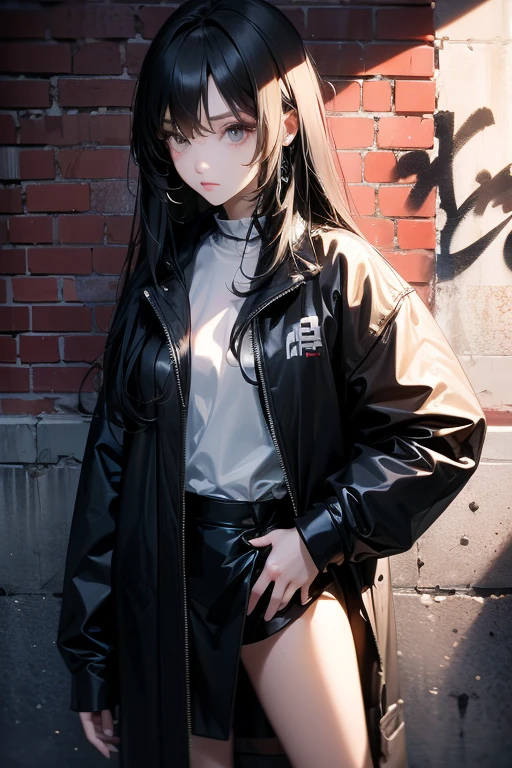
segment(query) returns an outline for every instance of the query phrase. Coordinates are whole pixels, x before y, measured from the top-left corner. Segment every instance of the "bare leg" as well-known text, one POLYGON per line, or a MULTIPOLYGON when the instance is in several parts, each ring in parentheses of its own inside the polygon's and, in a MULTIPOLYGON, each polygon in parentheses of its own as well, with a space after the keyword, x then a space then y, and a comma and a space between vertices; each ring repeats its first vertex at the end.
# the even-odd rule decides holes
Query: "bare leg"
POLYGON ((213 739, 192 735, 192 753, 191 768, 233 768, 234 755, 233 752, 233 732, 231 732, 229 741, 213 739))
POLYGON ((260 642, 242 646, 241 657, 259 699, 286 753, 294 768, 372 768, 365 715, 354 641, 345 606, 329 593, 325 593, 298 619, 274 635, 260 642))

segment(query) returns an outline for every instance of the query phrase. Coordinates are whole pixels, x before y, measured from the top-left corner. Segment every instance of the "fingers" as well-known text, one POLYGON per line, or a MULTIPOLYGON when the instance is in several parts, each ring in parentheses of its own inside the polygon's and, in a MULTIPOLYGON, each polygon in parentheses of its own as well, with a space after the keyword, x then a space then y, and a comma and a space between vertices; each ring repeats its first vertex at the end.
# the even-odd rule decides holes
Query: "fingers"
POLYGON ((285 607, 289 602, 299 587, 298 585, 291 581, 284 594, 280 603, 277 608, 277 612, 278 611, 285 607))
POLYGON ((102 710, 104 711, 79 713, 86 738, 106 758, 110 758, 110 752, 119 752, 119 749, 114 745, 120 743, 120 738, 113 735, 113 720, 110 710, 102 710))
POLYGON ((109 748, 97 737, 96 732, 95 725, 92 718, 92 713, 79 713, 86 738, 105 758, 110 758, 109 748))
POLYGON ((252 588, 249 599, 247 610, 247 616, 251 613, 260 598, 272 580, 268 572, 264 567, 264 569, 255 583, 252 588))
MULTIPOLYGON (((280 607, 282 603, 286 604, 290 598, 286 599, 285 598, 285 585, 282 579, 275 582, 274 587, 270 601, 264 616, 264 620, 268 621, 273 618, 275 614, 280 607)), ((287 587, 286 592, 290 592, 287 587)), ((291 594, 296 590, 294 588, 291 594)))

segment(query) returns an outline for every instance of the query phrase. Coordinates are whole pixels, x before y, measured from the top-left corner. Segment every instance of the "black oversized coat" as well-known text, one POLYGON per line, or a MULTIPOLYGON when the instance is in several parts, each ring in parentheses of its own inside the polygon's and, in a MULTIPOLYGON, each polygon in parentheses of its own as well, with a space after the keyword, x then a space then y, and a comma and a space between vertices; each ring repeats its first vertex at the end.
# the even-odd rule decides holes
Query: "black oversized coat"
MULTIPOLYGON (((395 617, 388 556, 407 551, 448 506, 476 470, 487 426, 479 402, 452 348, 419 295, 370 244, 354 233, 334 228, 314 237, 314 248, 302 246, 303 265, 286 262, 267 288, 244 300, 237 322, 250 334, 261 405, 294 502, 296 526, 320 572, 328 567, 345 598, 356 647, 374 765, 383 764, 387 750, 395 751, 393 765, 405 766, 402 710, 398 678, 395 617), (322 269, 308 269, 315 261, 322 269)), ((190 721, 183 478, 186 425, 190 376, 190 312, 188 299, 192 262, 184 285, 171 269, 159 278, 158 290, 149 284, 140 291, 137 323, 150 337, 140 369, 143 393, 150 394, 154 377, 173 375, 172 395, 157 408, 158 419, 147 430, 134 434, 107 421, 101 390, 87 440, 70 533, 57 644, 72 675, 71 710, 90 711, 119 706, 122 768, 189 768, 190 721)), ((235 708, 236 768, 283 768, 290 766, 241 666, 235 708)))

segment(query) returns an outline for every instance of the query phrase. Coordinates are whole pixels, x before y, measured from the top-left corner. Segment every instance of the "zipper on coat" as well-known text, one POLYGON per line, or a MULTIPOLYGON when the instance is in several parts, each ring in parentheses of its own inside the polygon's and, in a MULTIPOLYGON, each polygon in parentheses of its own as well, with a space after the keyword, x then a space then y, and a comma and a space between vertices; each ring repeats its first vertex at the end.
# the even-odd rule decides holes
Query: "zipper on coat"
MULTIPOLYGON (((263 395, 267 420, 267 425, 273 441, 281 466, 286 485, 292 502, 295 517, 299 514, 286 469, 281 449, 278 440, 272 417, 263 369, 262 359, 259 335, 259 331, 256 318, 252 323, 252 340, 253 352, 263 395)), ((274 297, 261 307, 266 306, 276 299, 300 286, 303 281, 299 281, 282 293, 274 297)), ((252 317, 258 313, 254 312, 251 316, 252 317)))
POLYGON ((185 660, 186 694, 186 702, 189 764, 192 765, 191 715, 190 690, 189 657, 188 614, 185 561, 185 533, 186 525, 185 494, 184 489, 185 485, 186 457, 185 450, 187 415, 187 405, 184 398, 177 358, 171 336, 164 319, 153 301, 148 291, 144 289, 144 295, 152 307, 164 331, 167 341, 171 362, 175 369, 181 405, 182 447, 180 481, 182 522, 182 564, 184 607, 185 660))
MULTIPOLYGON (((252 323, 253 330, 252 337, 252 341, 253 351, 261 385, 264 400, 267 419, 267 425, 276 449, 290 497, 292 501, 295 515, 298 516, 297 506, 293 494, 283 459, 283 455, 279 445, 276 432, 272 418, 263 370, 262 357, 260 349, 260 339, 257 326, 257 318, 252 323)), ((381 671, 385 677, 385 672, 384 663, 373 627, 363 604, 363 609, 366 614, 366 618, 372 634, 379 661, 381 671)), ((302 281, 300 281, 273 299, 276 299, 300 285, 302 281)), ((251 320, 258 312, 253 312, 250 317, 251 320)), ((381 700, 381 715, 386 714, 384 713, 381 700)), ((271 304, 271 300, 261 307, 271 304)))

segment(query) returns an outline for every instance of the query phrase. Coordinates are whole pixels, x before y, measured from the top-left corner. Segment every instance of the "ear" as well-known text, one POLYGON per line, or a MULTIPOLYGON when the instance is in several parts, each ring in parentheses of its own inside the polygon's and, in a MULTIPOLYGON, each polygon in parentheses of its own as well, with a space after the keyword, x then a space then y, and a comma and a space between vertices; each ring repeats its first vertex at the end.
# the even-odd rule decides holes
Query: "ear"
POLYGON ((283 116, 283 122, 284 134, 282 144, 283 142, 283 146, 287 146, 291 144, 295 137, 298 131, 298 119, 297 114, 295 109, 292 109, 283 116))

